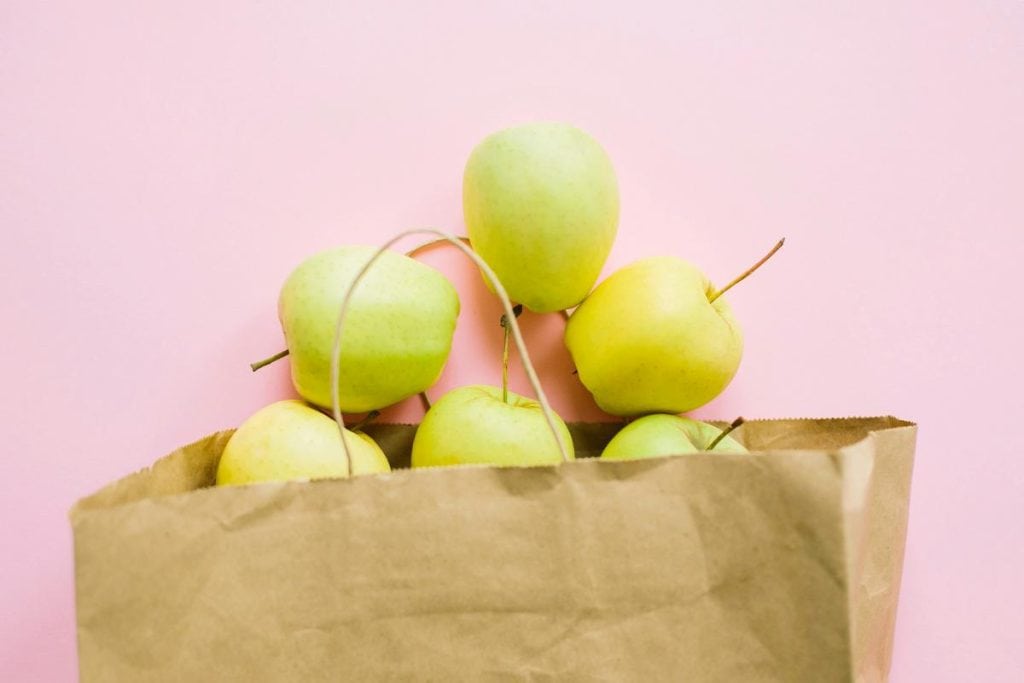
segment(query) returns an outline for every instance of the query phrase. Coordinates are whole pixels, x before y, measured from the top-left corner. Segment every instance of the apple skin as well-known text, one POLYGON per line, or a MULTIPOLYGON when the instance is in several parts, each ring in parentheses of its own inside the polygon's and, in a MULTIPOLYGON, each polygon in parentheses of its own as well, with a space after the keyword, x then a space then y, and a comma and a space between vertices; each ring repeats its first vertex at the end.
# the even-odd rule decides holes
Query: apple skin
MULTIPOLYGON (((348 467, 338 427, 334 420, 298 400, 287 400, 270 404, 250 416, 234 433, 224 448, 218 467, 216 481, 217 485, 233 485, 302 479, 343 478, 348 477, 348 467)), ((365 433, 347 431, 346 440, 353 456, 353 473, 357 475, 391 471, 389 463, 381 448, 365 433)))
POLYGON ((739 368, 743 347, 742 334, 723 296, 709 304, 709 298, 717 290, 696 266, 675 257, 663 256, 640 260, 620 269, 601 282, 571 316, 566 326, 565 342, 576 365, 580 379, 602 410, 614 415, 631 416, 652 413, 682 413, 708 403, 725 389, 739 368))
POLYGON ((487 137, 472 151, 464 171, 463 204, 465 221, 473 249, 491 266, 508 292, 510 299, 535 312, 549 312, 574 307, 587 295, 598 278, 612 246, 618 226, 619 202, 616 174, 606 153, 590 135, 565 123, 533 123, 502 130, 487 137))
MULTIPOLYGON (((416 431, 411 456, 412 467, 463 465, 524 466, 557 464, 562 462, 561 455, 538 401, 508 391, 509 404, 503 401, 501 389, 493 386, 471 385, 451 390, 432 405, 416 431)), ((563 421, 555 415, 556 425, 571 458, 575 458, 571 436, 563 421)))
MULTIPOLYGON (((705 451, 707 447, 722 431, 715 426, 695 420, 674 415, 652 414, 637 419, 620 430, 605 447, 600 457, 607 460, 628 460, 695 453, 705 451)), ((714 453, 748 453, 748 449, 727 434, 714 448, 714 453)))
MULTIPOLYGON (((447 360, 460 307, 457 292, 445 275, 404 255, 386 251, 361 280, 350 302, 341 347, 339 406, 343 412, 360 413, 383 408, 427 389, 439 378, 447 360)), ((360 269, 373 257, 376 247, 349 246, 323 251, 307 259, 290 274, 280 293, 278 311, 289 351, 293 383, 298 393, 310 403, 330 409, 330 359, 341 300, 360 269)))

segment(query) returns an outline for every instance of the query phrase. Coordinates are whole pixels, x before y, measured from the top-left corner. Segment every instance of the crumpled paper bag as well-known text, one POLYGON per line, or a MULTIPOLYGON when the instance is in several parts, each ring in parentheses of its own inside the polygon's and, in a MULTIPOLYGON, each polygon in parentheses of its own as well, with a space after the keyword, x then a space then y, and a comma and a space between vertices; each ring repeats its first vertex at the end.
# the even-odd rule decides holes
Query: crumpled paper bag
MULTIPOLYGON (((321 680, 512 681, 883 681, 889 669, 906 527, 916 426, 893 417, 748 421, 738 433, 753 455, 703 454, 626 462, 592 460, 621 424, 571 424, 579 460, 558 466, 527 468, 475 467, 409 470, 345 480, 213 488, 217 462, 231 431, 210 435, 76 503, 70 514, 74 533, 79 660, 81 681, 302 681, 321 680)), ((379 425, 368 428, 398 468, 408 464, 414 426, 379 425)))

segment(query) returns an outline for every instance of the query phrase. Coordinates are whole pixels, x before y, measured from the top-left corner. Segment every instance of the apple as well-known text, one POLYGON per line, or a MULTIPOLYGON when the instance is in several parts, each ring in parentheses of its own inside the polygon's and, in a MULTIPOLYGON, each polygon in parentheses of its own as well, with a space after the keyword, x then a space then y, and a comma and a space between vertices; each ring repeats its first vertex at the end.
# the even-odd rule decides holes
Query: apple
POLYGON ((565 341, 578 371, 580 380, 593 395, 600 408, 613 415, 628 416, 649 413, 681 413, 704 405, 723 391, 738 370, 743 348, 742 334, 724 298, 708 301, 715 288, 695 266, 676 257, 662 256, 638 261, 618 270, 602 282, 572 314, 566 326, 565 341))
MULTIPOLYGON (((425 390, 439 378, 447 360, 460 307, 457 293, 448 279, 437 270, 399 253, 386 251, 366 274, 351 297, 342 344, 339 407, 344 412, 361 413, 386 407, 425 390)), ((323 251, 302 262, 288 277, 280 293, 278 310, 290 358, 292 379, 297 392, 310 403, 326 408, 331 408, 330 383, 331 354, 341 300, 358 272, 377 252, 376 247, 348 246, 323 251)))
POLYGON ((743 336, 723 294, 757 269, 784 245, 782 239, 765 257, 719 291, 695 265, 670 255, 639 260, 618 270, 601 282, 569 318, 564 337, 582 383, 592 394, 599 407, 612 415, 631 416, 652 413, 683 413, 701 406, 718 396, 735 376, 743 353, 743 336))
MULTIPOLYGON (((337 422, 298 400, 285 400, 268 405, 250 416, 232 435, 225 447, 218 465, 216 480, 217 485, 232 485, 301 479, 344 478, 348 476, 348 466, 337 422)), ((352 470, 356 475, 390 471, 389 462, 380 447, 365 433, 346 430, 346 442, 352 457, 352 470)))
MULTIPOLYGON (((422 467, 475 464, 504 466, 557 465, 563 460, 559 447, 538 401, 507 391, 507 401, 502 398, 502 389, 494 386, 472 385, 451 390, 434 403, 424 417, 415 434, 411 459, 413 467, 422 467)), ((574 458, 571 436, 563 421, 552 413, 562 442, 566 446, 568 458, 574 458)))
POLYGON ((502 130, 487 137, 472 151, 464 171, 463 204, 465 221, 473 248, 492 268, 513 300, 536 312, 558 311, 577 305, 592 289, 609 253, 617 231, 619 208, 617 183, 612 165, 602 147, 586 133, 565 123, 532 123, 502 130))
POLYGON ((607 460, 626 460, 695 453, 708 450, 713 443, 712 451, 718 453, 748 453, 747 448, 727 434, 714 444, 724 431, 707 423, 675 415, 653 414, 636 419, 620 430, 606 446, 600 457, 607 460))

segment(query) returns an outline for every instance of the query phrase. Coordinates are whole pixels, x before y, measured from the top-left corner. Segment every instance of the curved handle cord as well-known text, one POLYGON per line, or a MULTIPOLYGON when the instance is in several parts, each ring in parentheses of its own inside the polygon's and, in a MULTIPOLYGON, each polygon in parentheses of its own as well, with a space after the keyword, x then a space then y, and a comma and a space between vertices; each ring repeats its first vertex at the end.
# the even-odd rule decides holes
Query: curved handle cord
POLYGON ((349 478, 353 473, 353 463, 339 402, 339 385, 340 351, 344 323, 355 288, 382 254, 400 240, 413 235, 431 235, 449 242, 458 248, 478 266, 493 287, 503 306, 525 371, 549 427, 557 443, 563 462, 569 461, 567 448, 556 425, 555 417, 530 359, 507 293, 497 276, 481 257, 454 235, 437 229, 423 228, 404 231, 383 244, 357 274, 344 295, 339 310, 331 356, 331 376, 330 381, 332 414, 340 430, 343 449, 345 453, 349 478))

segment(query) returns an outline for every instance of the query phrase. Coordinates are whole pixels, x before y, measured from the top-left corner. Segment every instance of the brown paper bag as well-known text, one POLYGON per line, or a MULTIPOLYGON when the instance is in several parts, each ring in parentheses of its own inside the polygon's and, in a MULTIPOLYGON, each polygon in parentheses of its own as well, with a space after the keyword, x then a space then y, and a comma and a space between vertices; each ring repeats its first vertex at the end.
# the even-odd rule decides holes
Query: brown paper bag
MULTIPOLYGON (((73 509, 80 669, 82 681, 530 680, 535 681, 882 681, 889 669, 907 515, 916 426, 891 417, 846 419, 749 421, 739 433, 754 455, 703 454, 628 462, 582 459, 556 467, 405 470, 347 480, 211 488, 228 431, 207 437, 77 503, 73 509)), ((384 424, 370 428, 396 466, 407 465, 414 427, 384 424)), ((579 457, 597 455, 619 425, 583 424, 571 426, 579 457)))

